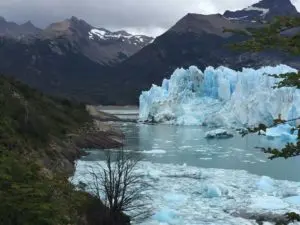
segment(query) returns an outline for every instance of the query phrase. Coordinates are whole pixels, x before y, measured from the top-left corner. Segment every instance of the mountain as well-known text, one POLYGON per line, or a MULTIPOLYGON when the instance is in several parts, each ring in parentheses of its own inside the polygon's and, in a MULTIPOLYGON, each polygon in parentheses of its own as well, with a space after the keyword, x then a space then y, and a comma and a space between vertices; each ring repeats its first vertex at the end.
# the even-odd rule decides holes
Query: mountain
POLYGON ((105 104, 111 103, 102 90, 101 86, 105 86, 103 79, 110 67, 114 66, 140 50, 144 46, 153 40, 153 38, 139 35, 135 36, 124 31, 112 32, 102 28, 96 28, 81 20, 74 17, 57 23, 52 24, 45 29, 35 33, 26 32, 21 35, 17 35, 16 29, 19 33, 23 29, 32 27, 30 23, 19 25, 1 19, 3 25, 1 29, 3 35, 0 35, 0 73, 11 75, 35 88, 44 91, 45 93, 52 94, 91 103, 95 103, 100 99, 105 104), (89 90, 92 85, 97 90, 89 90), (94 92, 101 97, 94 97, 94 92))
POLYGON ((289 1, 291 0, 263 0, 253 5, 241 10, 235 11, 225 11, 224 16, 225 17, 230 20, 240 20, 251 22, 263 21, 267 20, 266 21, 270 20, 276 16, 298 16, 300 15, 297 10, 295 6, 289 1))
POLYGON ((261 26, 261 22, 257 22, 253 20, 258 14, 266 19, 270 19, 278 15, 299 15, 295 8, 289 0, 264 0, 243 10, 232 12, 226 11, 224 15, 219 14, 211 15, 188 14, 179 21, 170 29, 160 37, 156 38, 154 42, 143 49, 111 70, 110 79, 114 80, 113 87, 120 87, 112 92, 108 88, 106 91, 112 101, 118 104, 136 104, 141 91, 149 89, 153 83, 159 85, 164 78, 168 78, 176 68, 181 67, 187 68, 191 65, 195 65, 202 69, 208 66, 218 66, 223 65, 235 69, 240 69, 243 67, 259 67, 265 65, 276 65, 280 63, 285 63, 300 69, 300 62, 299 58, 294 58, 283 53, 279 53, 274 51, 267 51, 260 53, 243 53, 231 50, 227 45, 238 41, 246 40, 237 34, 223 33, 224 28, 236 29, 248 27, 261 26), (268 9, 263 14, 261 9, 268 9), (249 20, 243 19, 247 17, 249 20))
POLYGON ((44 39, 56 40, 59 38, 63 38, 68 39, 71 43, 75 44, 80 52, 94 62, 104 65, 113 65, 120 62, 129 57, 153 41, 153 38, 142 35, 134 35, 130 34, 125 31, 120 31, 112 32, 103 28, 97 28, 90 25, 83 20, 74 17, 57 23, 53 23, 41 32, 41 38, 44 39))
POLYGON ((285 15, 291 15, 298 16, 299 14, 290 0, 263 0, 245 9, 234 11, 227 11, 223 14, 204 15, 196 14, 187 14, 165 33, 154 40, 145 36, 136 36, 123 31, 112 32, 106 29, 93 27, 84 21, 74 17, 51 25, 37 34, 29 35, 16 39, 6 36, 0 37, 0 71, 14 76, 32 86, 48 93, 95 104, 137 104, 141 91, 149 89, 152 84, 161 84, 162 78, 168 78, 176 68, 194 65, 201 69, 210 66, 225 66, 238 70, 244 67, 259 67, 265 65, 276 65, 280 63, 284 63, 296 68, 300 68, 300 59, 286 54, 273 51, 266 51, 261 53, 239 52, 229 49, 228 44, 245 40, 245 38, 237 34, 223 33, 224 28, 241 29, 249 26, 253 27, 262 26, 261 21, 270 20, 276 16, 285 15))
POLYGON ((36 27, 29 21, 23 24, 19 25, 13 22, 9 22, 7 21, 2 17, 0 17, 0 36, 7 36, 17 38, 19 38, 25 35, 34 34, 38 34, 36 33, 40 32, 40 29, 36 27))

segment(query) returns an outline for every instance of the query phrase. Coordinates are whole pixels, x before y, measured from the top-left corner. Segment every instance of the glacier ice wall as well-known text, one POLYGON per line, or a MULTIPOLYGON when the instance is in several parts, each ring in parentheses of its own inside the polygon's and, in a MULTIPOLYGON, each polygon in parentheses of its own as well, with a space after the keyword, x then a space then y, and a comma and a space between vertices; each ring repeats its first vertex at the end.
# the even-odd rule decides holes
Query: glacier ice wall
POLYGON ((279 65, 274 67, 263 67, 257 70, 249 68, 245 68, 241 71, 237 71, 224 67, 213 68, 209 67, 203 72, 193 65, 188 69, 177 69, 173 74, 169 80, 164 79, 161 86, 153 85, 149 91, 144 91, 140 96, 140 102, 139 119, 143 121, 167 123, 182 125, 206 125, 231 127, 252 126, 256 125, 260 123, 271 124, 280 114, 282 119, 290 119, 300 116, 300 90, 293 87, 273 88, 280 79, 269 76, 294 72, 298 71, 286 65, 279 65))

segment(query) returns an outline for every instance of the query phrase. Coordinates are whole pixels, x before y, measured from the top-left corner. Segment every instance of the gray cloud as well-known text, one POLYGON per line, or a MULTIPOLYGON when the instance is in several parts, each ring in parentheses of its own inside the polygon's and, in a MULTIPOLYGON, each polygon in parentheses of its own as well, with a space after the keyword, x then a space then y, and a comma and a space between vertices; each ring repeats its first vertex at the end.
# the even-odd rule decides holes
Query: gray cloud
MULTIPOLYGON (((98 27, 104 27, 110 29, 126 29, 135 33, 143 33, 156 35, 161 33, 172 25, 182 17, 189 12, 208 14, 220 12, 221 13, 226 9, 239 9, 259 1, 257 0, 83 0, 7 0, 0 0, 0 14, 7 19, 21 23, 30 20, 39 27, 44 27, 53 22, 65 19, 74 15, 85 20, 91 24, 98 27)), ((300 8, 300 0, 293 0, 296 7, 300 8)))

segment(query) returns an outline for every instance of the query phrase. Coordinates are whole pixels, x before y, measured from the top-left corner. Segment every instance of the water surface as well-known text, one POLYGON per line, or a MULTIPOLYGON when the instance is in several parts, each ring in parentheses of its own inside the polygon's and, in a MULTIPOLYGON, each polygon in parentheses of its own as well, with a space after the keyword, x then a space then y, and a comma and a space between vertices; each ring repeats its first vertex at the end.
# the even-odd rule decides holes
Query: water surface
MULTIPOLYGON (((212 129, 196 126, 183 126, 163 125, 159 124, 153 125, 133 123, 122 123, 115 126, 120 125, 126 136, 125 146, 124 149, 128 151, 133 151, 143 153, 144 160, 156 163, 162 163, 183 165, 194 166, 204 168, 213 168, 230 169, 245 170, 253 174, 269 176, 276 179, 298 181, 300 181, 299 170, 300 172, 300 158, 268 160, 268 155, 264 153, 257 147, 278 146, 283 144, 277 139, 270 140, 266 137, 250 134, 244 137, 237 133, 233 138, 227 139, 206 139, 204 133, 212 129)), ((103 159, 102 153, 98 151, 91 151, 91 155, 83 160, 99 160, 103 159)))

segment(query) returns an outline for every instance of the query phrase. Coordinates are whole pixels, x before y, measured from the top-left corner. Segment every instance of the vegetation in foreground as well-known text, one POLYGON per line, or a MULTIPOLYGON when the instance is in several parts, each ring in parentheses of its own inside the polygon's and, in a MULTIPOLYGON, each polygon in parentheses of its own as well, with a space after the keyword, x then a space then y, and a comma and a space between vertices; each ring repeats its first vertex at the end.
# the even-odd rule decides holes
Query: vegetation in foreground
POLYGON ((134 153, 126 153, 122 150, 114 152, 108 151, 105 152, 105 164, 97 163, 87 169, 90 179, 85 183, 81 181, 85 189, 88 189, 97 198, 102 200, 106 207, 110 209, 111 212, 118 214, 126 213, 130 215, 131 219, 135 221, 142 221, 151 215, 150 211, 150 198, 146 193, 150 185, 144 181, 144 177, 137 173, 138 165, 142 159, 141 155, 134 153))
POLYGON ((65 100, 48 97, 39 92, 32 89, 15 80, 0 75, 0 197, 1 201, 0 208, 0 225, 55 225, 114 224, 126 224, 122 222, 119 215, 112 216, 105 206, 97 199, 83 192, 77 191, 75 186, 69 183, 67 178, 69 176, 61 162, 67 158, 74 159, 79 156, 76 147, 72 146, 66 151, 67 144, 72 144, 70 134, 77 134, 81 132, 82 128, 91 125, 92 119, 86 110, 84 105, 65 100), (65 144, 60 148, 60 144, 65 144))

